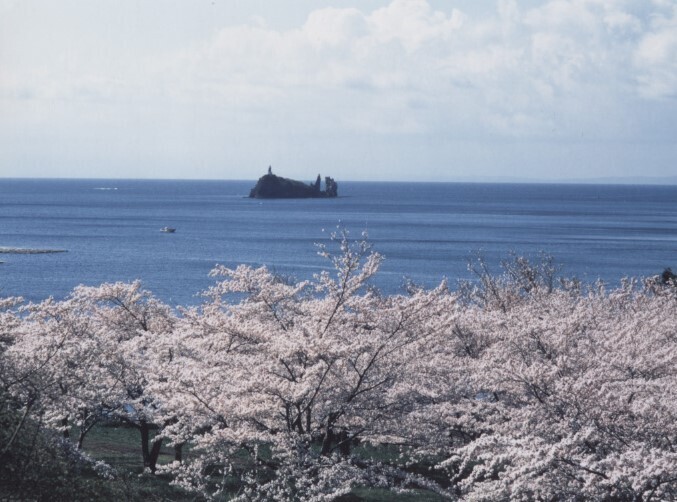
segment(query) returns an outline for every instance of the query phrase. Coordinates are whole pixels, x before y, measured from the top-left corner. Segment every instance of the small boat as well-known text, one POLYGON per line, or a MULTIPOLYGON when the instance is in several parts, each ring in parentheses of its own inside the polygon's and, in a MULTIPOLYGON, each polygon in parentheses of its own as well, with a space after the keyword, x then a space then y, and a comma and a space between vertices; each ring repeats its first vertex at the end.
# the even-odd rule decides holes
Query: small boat
POLYGON ((173 233, 177 230, 175 228, 164 226, 166 227, 161 228, 161 230, 159 231, 166 233, 173 233))

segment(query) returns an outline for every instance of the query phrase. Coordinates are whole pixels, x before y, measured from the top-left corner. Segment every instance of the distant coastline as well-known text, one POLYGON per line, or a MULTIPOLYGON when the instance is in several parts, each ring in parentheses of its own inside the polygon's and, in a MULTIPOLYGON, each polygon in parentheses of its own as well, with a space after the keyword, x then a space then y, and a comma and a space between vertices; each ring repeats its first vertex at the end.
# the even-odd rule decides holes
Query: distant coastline
MULTIPOLYGON (((414 183, 418 184, 427 183, 462 183, 485 184, 530 184, 569 185, 573 184, 590 185, 640 185, 649 186, 664 185, 677 186, 677 176, 668 176, 664 177, 616 177, 545 179, 537 178, 501 177, 483 177, 461 178, 431 181, 430 180, 345 180, 341 183, 377 183, 381 184, 394 183, 414 183)), ((5 181, 99 181, 122 182, 126 181, 141 182, 234 182, 251 183, 252 179, 178 178, 112 178, 94 177, 90 178, 72 177, 6 177, 0 176, 0 182, 5 181)), ((116 186, 111 188, 94 187, 91 189, 103 192, 119 191, 124 188, 116 186)))

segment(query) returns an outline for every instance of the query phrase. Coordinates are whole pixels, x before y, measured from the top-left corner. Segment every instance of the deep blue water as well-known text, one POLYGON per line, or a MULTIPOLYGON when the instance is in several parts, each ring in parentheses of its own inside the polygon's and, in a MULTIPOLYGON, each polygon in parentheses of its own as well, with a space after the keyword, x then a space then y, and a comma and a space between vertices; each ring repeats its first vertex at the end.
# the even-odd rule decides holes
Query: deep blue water
POLYGON ((339 183, 340 198, 328 200, 253 200, 245 197, 254 181, 38 180, 0 179, 0 247, 66 249, 67 253, 34 255, 0 254, 0 296, 21 295, 31 300, 64 296, 77 284, 95 285, 107 281, 126 281, 140 278, 148 289, 170 304, 197 303, 196 294, 213 283, 207 274, 214 265, 264 264, 282 273, 306 279, 329 265, 317 255, 314 243, 327 241, 328 233, 341 224, 356 238, 366 229, 375 250, 387 257, 374 283, 388 293, 399 292, 405 276, 423 285, 434 286, 445 276, 452 282, 468 278, 467 259, 480 249, 492 265, 512 252, 533 256, 542 251, 553 255, 565 274, 590 281, 600 278, 615 285, 623 276, 645 276, 659 273, 667 266, 677 267, 677 186, 661 186, 409 183, 339 183), (160 227, 177 227, 176 234, 160 233, 160 227))

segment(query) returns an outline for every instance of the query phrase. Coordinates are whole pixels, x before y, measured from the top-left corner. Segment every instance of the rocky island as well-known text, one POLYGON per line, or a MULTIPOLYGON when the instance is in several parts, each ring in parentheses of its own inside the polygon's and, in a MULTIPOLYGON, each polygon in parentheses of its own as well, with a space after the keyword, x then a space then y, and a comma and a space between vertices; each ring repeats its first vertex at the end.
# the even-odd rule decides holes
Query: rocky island
POLYGON ((251 190, 249 196, 251 198, 330 198, 337 197, 337 184, 332 177, 325 177, 325 187, 323 191, 321 188, 321 178, 319 174, 314 184, 310 184, 278 176, 272 173, 272 169, 270 166, 266 175, 262 176, 251 190))

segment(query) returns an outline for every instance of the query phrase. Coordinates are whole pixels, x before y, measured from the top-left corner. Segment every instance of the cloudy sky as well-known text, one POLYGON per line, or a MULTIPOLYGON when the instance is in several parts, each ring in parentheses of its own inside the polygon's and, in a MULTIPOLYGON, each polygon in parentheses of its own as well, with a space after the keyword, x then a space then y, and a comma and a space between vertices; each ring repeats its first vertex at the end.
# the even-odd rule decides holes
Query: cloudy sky
POLYGON ((0 0, 0 177, 59 177, 256 179, 271 164, 279 174, 311 180, 319 171, 340 180, 401 180, 440 181, 526 178, 543 180, 677 175, 677 0, 253 0, 0 0))

